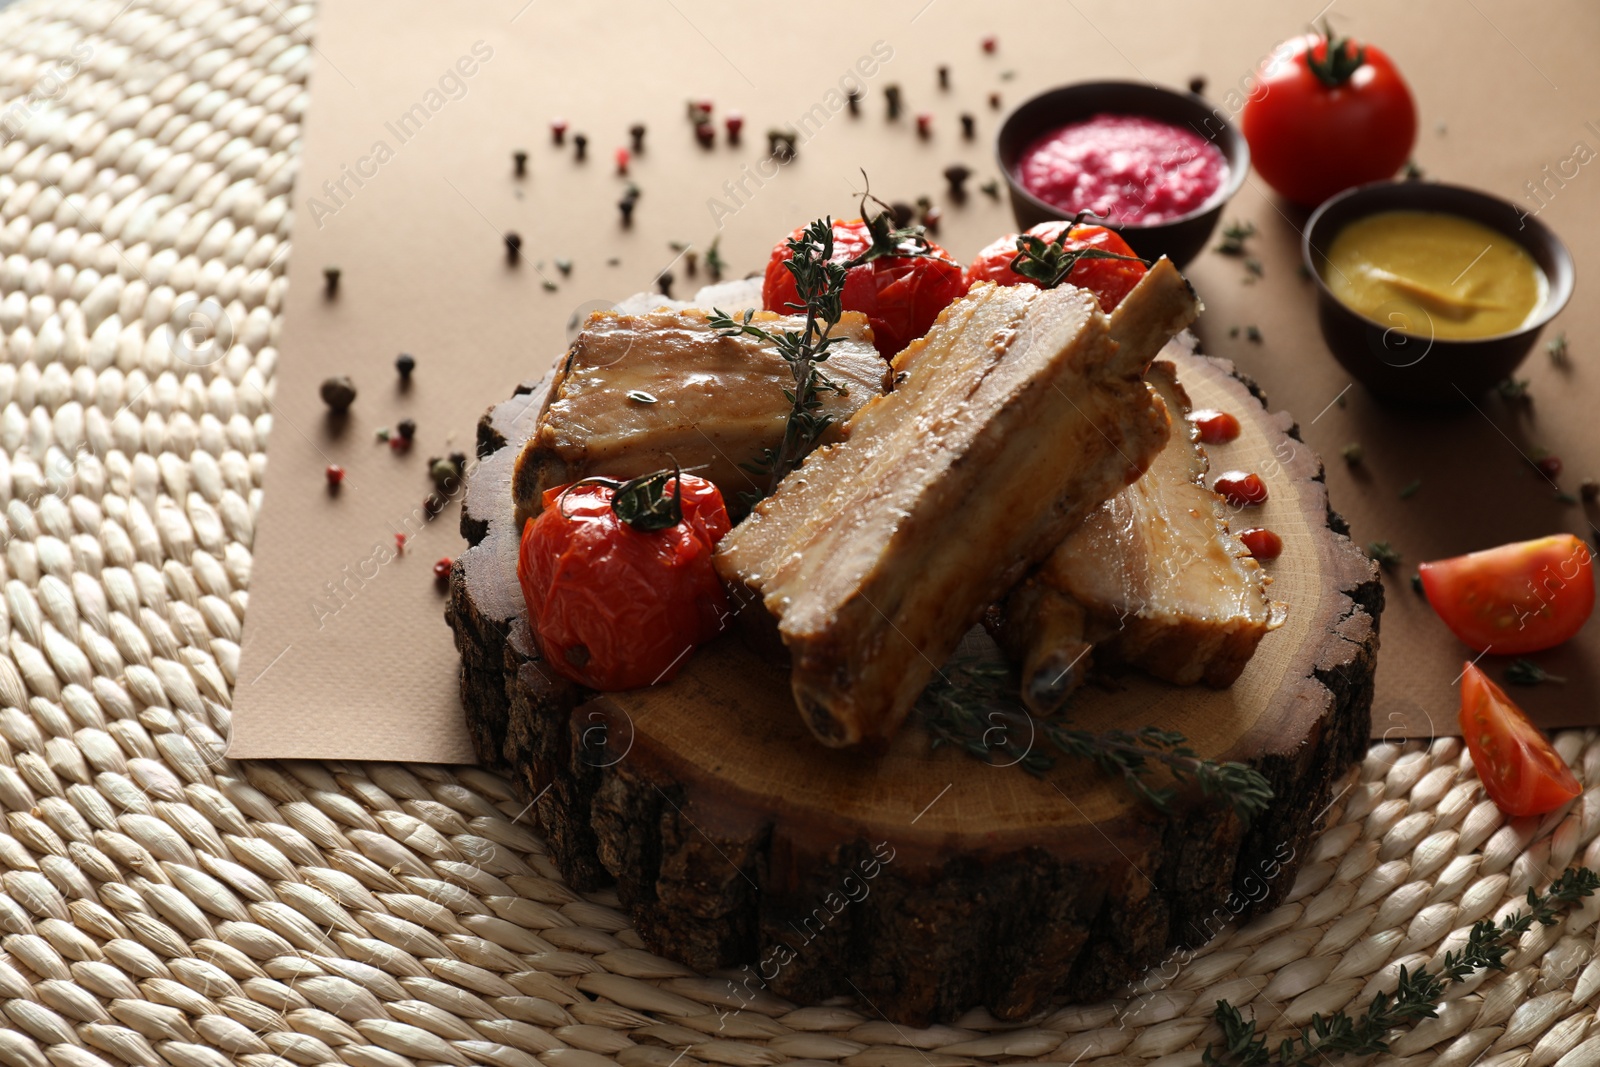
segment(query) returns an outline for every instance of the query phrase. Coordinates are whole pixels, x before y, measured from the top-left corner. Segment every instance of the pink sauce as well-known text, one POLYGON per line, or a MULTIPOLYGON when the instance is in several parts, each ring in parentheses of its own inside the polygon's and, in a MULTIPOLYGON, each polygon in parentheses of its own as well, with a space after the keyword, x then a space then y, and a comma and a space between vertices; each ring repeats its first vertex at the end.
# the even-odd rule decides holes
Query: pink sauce
POLYGON ((1221 188, 1228 175, 1228 164, 1222 152, 1206 139, 1180 126, 1136 115, 1100 114, 1039 136, 1021 153, 1017 178, 1030 193, 1068 213, 1086 210, 1115 222, 1152 224, 1172 220, 1197 210, 1221 188))

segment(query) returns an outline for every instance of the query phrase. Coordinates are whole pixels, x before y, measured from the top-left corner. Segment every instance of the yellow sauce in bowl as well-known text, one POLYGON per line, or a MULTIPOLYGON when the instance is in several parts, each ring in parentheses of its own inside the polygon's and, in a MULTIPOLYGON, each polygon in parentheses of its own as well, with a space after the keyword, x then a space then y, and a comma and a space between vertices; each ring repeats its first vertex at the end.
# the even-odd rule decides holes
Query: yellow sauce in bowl
POLYGON ((1322 270, 1323 280, 1341 303, 1376 321, 1410 334, 1451 339, 1485 338, 1516 331, 1537 314, 1547 297, 1548 283, 1543 271, 1520 243, 1480 223, 1449 213, 1420 211, 1386 211, 1367 216, 1345 226, 1334 238, 1322 270))

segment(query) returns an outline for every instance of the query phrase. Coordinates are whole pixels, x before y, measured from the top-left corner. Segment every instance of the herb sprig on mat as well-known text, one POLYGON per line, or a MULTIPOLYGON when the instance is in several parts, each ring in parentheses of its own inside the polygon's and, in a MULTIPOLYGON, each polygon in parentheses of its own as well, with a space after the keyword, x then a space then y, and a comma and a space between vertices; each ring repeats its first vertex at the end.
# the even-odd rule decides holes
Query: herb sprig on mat
POLYGON ((1004 665, 956 661, 927 687, 919 704, 923 724, 933 738, 933 748, 951 744, 988 763, 1019 766, 1038 776, 1054 766, 1057 755, 1089 760, 1104 771, 1120 776, 1134 795, 1162 811, 1168 811, 1177 789, 1152 783, 1148 777, 1155 766, 1163 766, 1176 782, 1195 781, 1205 795, 1222 797, 1246 820, 1265 809, 1274 796, 1270 784, 1259 772, 1240 762, 1220 762, 1198 757, 1181 734, 1147 726, 1136 731, 1110 730, 1099 734, 1035 717, 1016 699, 1014 682, 1004 665))
POLYGON ((1600 889, 1600 875, 1587 868, 1572 868, 1564 872, 1542 896, 1528 889, 1528 911, 1516 911, 1497 922, 1489 918, 1475 923, 1462 950, 1446 953, 1438 971, 1401 969, 1394 993, 1379 993, 1359 1016, 1353 1017, 1341 1010, 1326 1017, 1318 1014, 1296 1035, 1282 1039, 1275 1048, 1228 1000, 1218 1000, 1213 1017, 1223 1032, 1221 1042, 1204 1050, 1203 1063, 1217 1067, 1299 1067, 1340 1054, 1361 1056, 1387 1052, 1389 1035, 1398 1028, 1434 1017, 1447 987, 1482 970, 1503 970, 1505 957, 1516 939, 1537 924, 1556 925, 1563 913, 1600 889))

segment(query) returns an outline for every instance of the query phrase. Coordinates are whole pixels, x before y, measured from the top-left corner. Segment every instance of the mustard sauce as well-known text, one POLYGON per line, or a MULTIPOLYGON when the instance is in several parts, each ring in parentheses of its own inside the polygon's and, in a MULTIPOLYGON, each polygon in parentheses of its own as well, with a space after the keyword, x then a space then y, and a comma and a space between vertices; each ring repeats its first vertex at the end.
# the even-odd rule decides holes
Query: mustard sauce
POLYGON ((1409 334, 1450 339, 1484 338, 1516 331, 1536 315, 1547 297, 1548 282, 1541 268, 1517 241, 1478 222, 1448 213, 1419 211, 1379 212, 1350 223, 1335 236, 1322 269, 1323 279, 1338 300, 1358 312, 1409 334))

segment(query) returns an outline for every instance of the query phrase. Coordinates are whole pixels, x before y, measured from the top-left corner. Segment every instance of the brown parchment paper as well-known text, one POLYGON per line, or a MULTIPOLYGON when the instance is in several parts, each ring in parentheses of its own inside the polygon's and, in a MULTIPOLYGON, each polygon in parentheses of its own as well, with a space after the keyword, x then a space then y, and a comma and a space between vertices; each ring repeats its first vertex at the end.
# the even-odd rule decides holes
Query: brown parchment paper
MULTIPOLYGON (((477 416, 561 352, 573 318, 674 275, 680 296, 696 288, 672 242, 693 244, 702 258, 715 237, 733 276, 761 268, 772 243, 793 226, 824 213, 853 214, 863 167, 888 199, 932 195, 945 209, 940 241, 964 259, 1012 225, 1008 206, 976 191, 995 172, 993 91, 1007 108, 1039 89, 1083 78, 1119 78, 1179 85, 1202 73, 1219 108, 1232 113, 1273 43, 1302 30, 1321 6, 1257 1, 1200 7, 1180 2, 970 5, 941 0, 864 4, 757 5, 685 0, 586 5, 529 0, 467 0, 443 6, 412 0, 322 0, 311 38, 317 54, 295 195, 291 277, 230 756, 470 761, 456 690, 456 659, 431 567, 461 548, 454 505, 430 524, 422 516, 428 456, 471 449, 477 416), (361 395, 341 425, 326 419, 316 386, 328 374, 352 375, 361 395), (802 140, 795 162, 763 178, 766 129, 800 124, 802 140), (717 108, 718 147, 701 150, 683 116, 687 98, 710 98, 717 108), (957 160, 976 170, 966 204, 950 203, 939 172, 957 160), (636 121, 647 125, 645 151, 618 177, 612 155, 636 121), (412 450, 395 454, 374 433, 409 416, 419 426, 412 450), (852 76, 867 87, 860 119, 829 110, 852 76), (630 179, 641 189, 634 226, 622 229, 615 206, 630 179), (746 116, 743 147, 725 145, 720 119, 730 109, 746 116), (403 350, 419 361, 410 390, 400 390, 392 361, 403 350), (901 85, 906 114, 886 122, 882 88, 901 85), (329 462, 348 470, 341 492, 330 498, 322 474, 329 462), (547 124, 558 114, 571 122, 566 149, 553 146, 547 124), (522 237, 523 264, 506 266, 503 236, 522 237), (342 269, 339 296, 323 297, 323 268, 342 269), (513 179, 510 153, 529 151, 529 176, 513 179), (960 139, 960 112, 977 116, 977 140, 960 139), (932 137, 917 138, 912 116, 932 113, 932 137), (571 137, 588 135, 588 162, 574 162, 571 137), (938 65, 951 67, 951 89, 937 88, 938 65), (1000 40, 993 56, 978 47, 989 32, 1000 40)), ((1312 287, 1297 274, 1300 212, 1280 205, 1253 176, 1224 216, 1255 221, 1259 280, 1238 260, 1206 253, 1188 271, 1208 306, 1198 329, 1209 352, 1236 360, 1328 460, 1330 494, 1360 543, 1385 539, 1405 556, 1389 584, 1374 720, 1379 737, 1454 732, 1457 673, 1466 654, 1409 587, 1414 562, 1559 530, 1593 533, 1594 511, 1561 503, 1525 458, 1544 448, 1565 460, 1562 488, 1599 473, 1594 310, 1585 277, 1600 235, 1600 170, 1573 161, 1579 143, 1600 151, 1600 73, 1589 57, 1600 11, 1577 0, 1528 7, 1503 0, 1397 5, 1344 0, 1320 9, 1339 27, 1383 44, 1409 79, 1423 119, 1415 157, 1428 174, 1522 200, 1567 239, 1578 261, 1579 295, 1551 329, 1567 332, 1573 366, 1560 370, 1540 350, 1524 366, 1534 403, 1522 409, 1492 397, 1457 415, 1386 412, 1333 363, 1315 328, 1312 287), (1337 456, 1347 442, 1361 442, 1367 461, 1352 471, 1337 456)), ((1543 725, 1591 723, 1600 654, 1600 622, 1564 648, 1536 658, 1568 682, 1515 693, 1543 725)))

